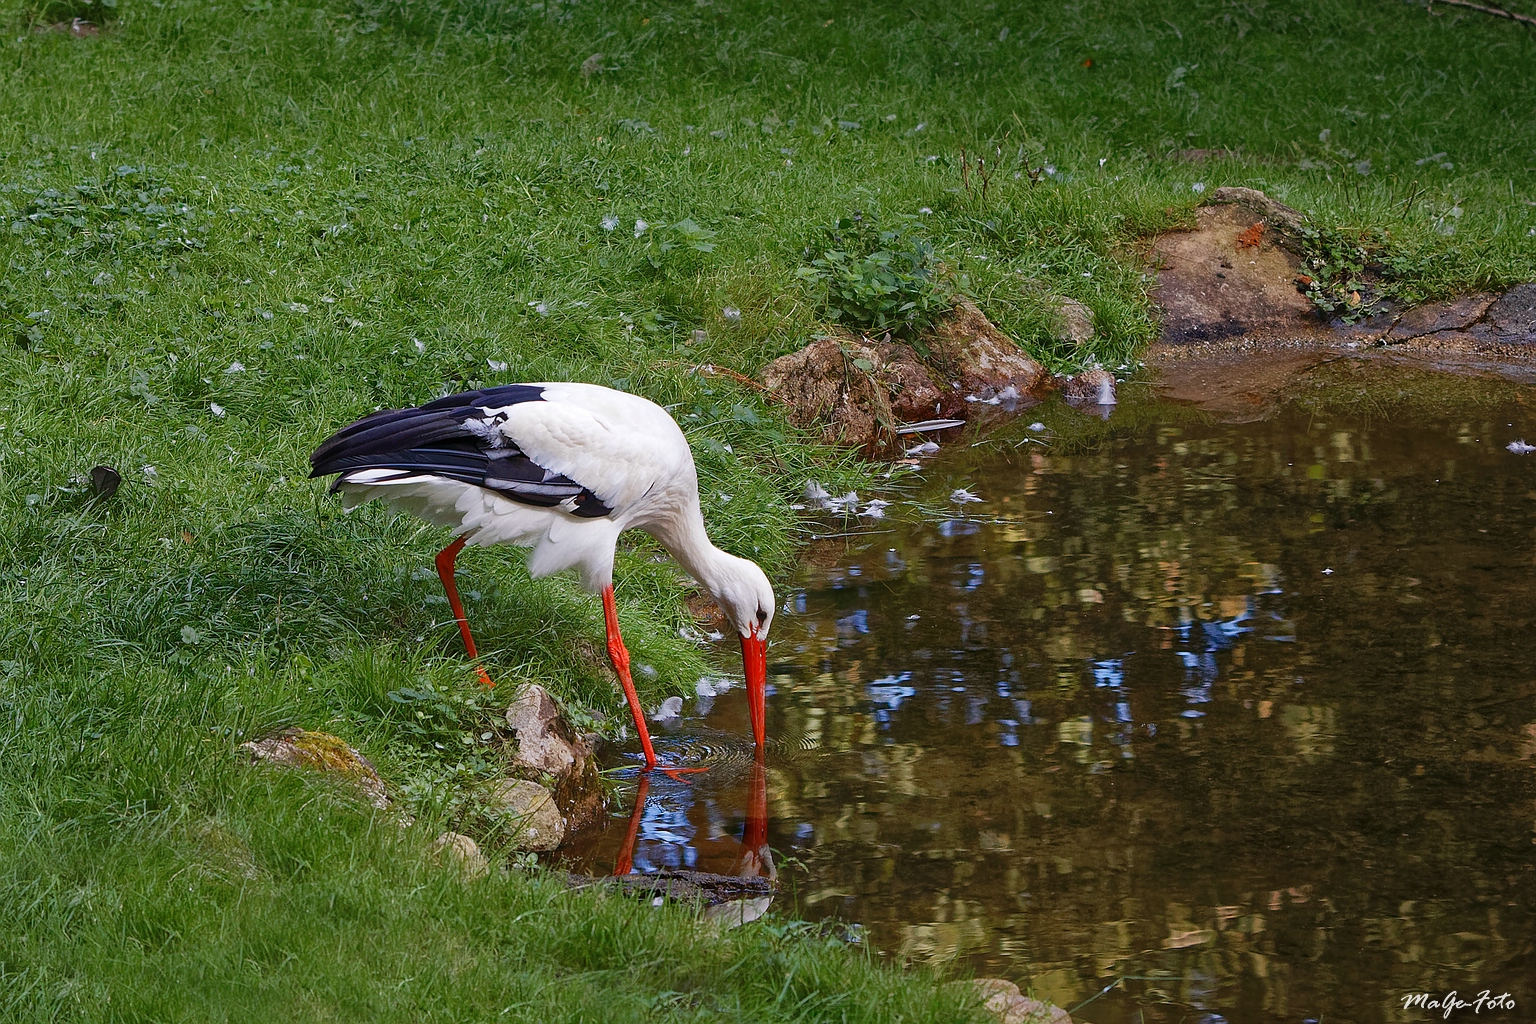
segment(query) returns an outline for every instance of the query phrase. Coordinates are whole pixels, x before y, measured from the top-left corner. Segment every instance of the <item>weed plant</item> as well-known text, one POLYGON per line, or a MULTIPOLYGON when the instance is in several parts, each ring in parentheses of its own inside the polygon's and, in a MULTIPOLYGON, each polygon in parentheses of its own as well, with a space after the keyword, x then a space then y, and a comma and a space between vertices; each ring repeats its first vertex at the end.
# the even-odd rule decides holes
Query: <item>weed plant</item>
POLYGON ((797 274, 819 290, 822 308, 829 319, 870 335, 888 332, 921 345, 919 336, 948 305, 955 288, 938 280, 932 247, 921 234, 921 224, 909 216, 902 227, 885 229, 861 213, 853 213, 827 230, 821 246, 807 249, 808 265, 801 267, 797 274))
MULTIPOLYGON (((562 892, 517 872, 465 886, 422 863, 422 851, 493 756, 475 737, 474 683, 431 567, 443 534, 369 506, 347 516, 307 473, 306 454, 328 433, 365 412, 493 383, 573 377, 635 390, 671 408, 693 440, 714 535, 787 582, 797 527, 788 504, 812 475, 836 490, 864 484, 859 470, 788 429, 752 390, 693 370, 710 362, 747 374, 812 337, 830 313, 800 279, 807 240, 857 209, 887 227, 921 215, 926 243, 1004 329, 1057 370, 1091 359, 1127 371, 1154 330, 1141 258, 1147 234, 1188 222, 1204 194, 1223 183, 1261 187, 1346 241, 1376 231, 1419 295, 1536 279, 1536 42, 1516 28, 1466 13, 1377 0, 1306 6, 1258 2, 887 5, 729 0, 634 3, 496 0, 122 1, 99 37, 32 30, 66 16, 29 0, 0 6, 0 453, 0 991, 5 1020, 958 1020, 965 1014, 926 974, 899 974, 775 924, 712 938, 686 914, 562 892), (240 741, 290 723, 335 732, 367 753, 416 817, 408 830, 311 778, 250 770, 237 756, 240 741), (1052 342, 1053 295, 1076 297, 1093 309, 1101 333, 1085 353, 1052 342), (115 496, 96 498, 88 482, 98 464, 122 473, 115 496)), ((566 579, 529 581, 515 550, 472 550, 461 559, 461 587, 500 693, 537 678, 572 707, 619 710, 602 663, 598 609, 566 579)), ((647 702, 690 688, 711 654, 679 638, 678 574, 644 538, 627 542, 618 559, 620 611, 647 702)))

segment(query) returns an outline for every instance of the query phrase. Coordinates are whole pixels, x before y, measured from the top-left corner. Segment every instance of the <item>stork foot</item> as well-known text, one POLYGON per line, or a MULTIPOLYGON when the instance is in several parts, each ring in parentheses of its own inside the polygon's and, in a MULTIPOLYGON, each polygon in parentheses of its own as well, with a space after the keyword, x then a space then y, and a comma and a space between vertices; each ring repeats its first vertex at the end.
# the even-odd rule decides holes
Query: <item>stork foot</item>
POLYGON ((496 684, 481 665, 477 665, 476 670, 479 680, 487 689, 494 688, 496 684))
POLYGON ((646 765, 645 772, 657 771, 677 781, 688 782, 683 776, 690 774, 700 773, 708 770, 708 766, 681 767, 671 766, 657 761, 657 763, 646 765))

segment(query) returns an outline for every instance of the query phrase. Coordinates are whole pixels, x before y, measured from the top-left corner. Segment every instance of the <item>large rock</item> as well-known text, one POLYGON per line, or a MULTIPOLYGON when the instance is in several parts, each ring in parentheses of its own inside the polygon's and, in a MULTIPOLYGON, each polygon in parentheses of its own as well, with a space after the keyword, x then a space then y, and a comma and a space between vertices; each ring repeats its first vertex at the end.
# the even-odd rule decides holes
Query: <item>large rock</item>
POLYGON ((1336 336, 1355 342, 1390 347, 1394 354, 1422 356, 1442 365, 1455 365, 1492 371, 1507 377, 1528 381, 1536 379, 1536 282, 1514 286, 1501 295, 1478 293, 1426 304, 1401 312, 1393 310, 1356 325, 1334 327, 1336 336))
POLYGON ((983 1002, 983 1007, 997 1018, 1000 1024, 1072 1024, 1068 1012, 1050 1003, 1029 998, 1023 995, 1015 983, 1000 978, 984 978, 971 982, 983 1002))
POLYGON ((327 733, 307 731, 296 727, 290 727, 272 735, 242 744, 254 761, 288 767, 302 767, 336 775, 356 787, 364 798, 377 809, 388 808, 389 800, 384 782, 368 759, 341 739, 327 733))
POLYGON ((863 448, 868 456, 883 455, 898 450, 896 430, 901 424, 936 419, 967 419, 978 414, 966 397, 986 400, 1002 394, 1026 400, 1048 381, 1046 372, 967 300, 962 300, 921 339, 927 359, 912 346, 885 339, 875 340, 836 329, 800 350, 776 359, 760 372, 769 397, 786 407, 786 418, 797 427, 819 430, 822 443, 863 448))
POLYGON ((959 387, 939 389, 932 373, 912 348, 895 342, 871 340, 838 330, 816 340, 801 350, 776 359, 764 368, 761 375, 769 396, 786 407, 786 418, 795 426, 808 429, 820 428, 820 440, 825 444, 864 448, 871 456, 891 446, 899 423, 946 417, 963 418, 964 401, 959 387))
POLYGON ((1523 344, 1536 344, 1536 282, 1515 285, 1497 299, 1486 312, 1486 321, 1501 342, 1523 344))
POLYGON ((1495 303, 1496 297, 1488 293, 1478 293, 1449 301, 1427 303, 1409 310, 1398 317, 1385 334, 1385 343, 1392 344, 1447 330, 1459 330, 1470 326, 1483 317, 1495 303))
POLYGON ((1301 271, 1300 258, 1279 242, 1266 217, 1248 205, 1235 203, 1197 209, 1195 231, 1166 233, 1157 240, 1152 251, 1157 270, 1157 286, 1151 296, 1164 313, 1161 341, 1170 345, 1212 341, 1243 335, 1272 335, 1317 329, 1317 320, 1311 301, 1298 291, 1296 280, 1301 271))
POLYGON ((1242 207, 1265 221, 1267 225, 1289 234, 1299 234, 1307 221, 1301 212, 1275 200, 1259 190, 1238 186, 1225 186, 1216 189, 1211 198, 1211 205, 1234 205, 1242 207))
POLYGON ((1022 396, 1033 392, 1047 381, 1047 375, 1042 366, 1027 355, 971 302, 963 298, 958 300, 951 314, 936 323, 931 333, 925 340, 933 355, 932 362, 940 373, 948 377, 951 390, 956 382, 968 394, 979 394, 987 397, 1010 388, 1022 396))
POLYGON ((571 831, 600 820, 604 812, 601 784, 591 744, 577 735, 561 713, 559 707, 542 687, 532 684, 523 689, 506 712, 506 720, 516 739, 516 751, 512 758, 514 771, 546 777, 552 782, 554 800, 571 831))
POLYGON ((488 816, 498 825, 505 829, 510 843, 520 849, 541 852, 554 850, 563 842, 567 833, 567 826, 551 792, 537 783, 520 779, 504 779, 489 783, 481 793, 481 802, 488 816))

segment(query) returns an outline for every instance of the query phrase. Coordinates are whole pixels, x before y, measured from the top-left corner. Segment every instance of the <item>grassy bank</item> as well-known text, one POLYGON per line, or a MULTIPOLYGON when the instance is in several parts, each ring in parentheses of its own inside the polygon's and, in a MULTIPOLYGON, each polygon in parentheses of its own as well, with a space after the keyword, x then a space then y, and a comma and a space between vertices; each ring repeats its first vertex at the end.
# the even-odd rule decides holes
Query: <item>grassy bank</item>
MULTIPOLYGON (((795 275, 831 224, 858 211, 926 241, 1004 328, 1058 369, 1085 358, 1051 341, 1049 295, 1074 295, 1094 309, 1101 329, 1090 357, 1126 368, 1155 330, 1135 253, 1145 234, 1188 220, 1204 189, 1256 185, 1341 231, 1380 228, 1426 294, 1536 278, 1536 41, 1502 23, 1365 0, 1307 13, 1265 3, 881 6, 809 3, 219 3, 125 1, 0 11, 0 685, 0 1005, 8 1019, 170 1019, 945 1020, 957 1013, 923 976, 903 977, 780 926, 709 939, 679 915, 555 892, 517 874, 464 888, 420 866, 420 852, 485 758, 457 740, 475 692, 430 566, 443 537, 370 508, 346 517, 306 475, 306 453, 335 427, 369 410, 499 381, 576 378, 628 387, 672 406, 695 441, 711 523, 723 545, 787 573, 796 527, 787 503, 808 477, 855 482, 859 471, 805 445, 749 390, 689 370, 708 361, 746 372, 804 343, 823 321, 816 294, 795 275), (238 740, 290 722, 337 732, 366 751, 422 817, 416 830, 379 822, 313 783, 241 770, 233 757, 238 740), (73 12, 102 18, 106 31, 86 40, 33 27, 73 12), (93 502, 82 478, 98 463, 118 467, 126 482, 111 500, 93 502), (423 721, 400 693, 441 693, 423 721)), ((496 676, 539 679, 575 706, 617 707, 600 665, 598 610, 565 580, 528 581, 515 551, 472 551, 461 582, 496 676)), ((689 687, 705 655, 681 640, 675 571, 638 542, 620 556, 620 611, 650 699, 689 687)))

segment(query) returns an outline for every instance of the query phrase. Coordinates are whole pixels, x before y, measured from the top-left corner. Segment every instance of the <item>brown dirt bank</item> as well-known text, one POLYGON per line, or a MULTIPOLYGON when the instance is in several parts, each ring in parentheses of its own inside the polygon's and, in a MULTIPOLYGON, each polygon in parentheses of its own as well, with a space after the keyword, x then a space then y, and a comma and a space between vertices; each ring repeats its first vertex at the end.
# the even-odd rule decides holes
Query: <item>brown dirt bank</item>
POLYGON ((1252 189, 1224 188, 1216 191, 1213 204, 1199 209, 1195 230, 1164 234, 1154 242, 1151 254, 1158 282, 1151 296, 1163 312, 1162 337, 1149 348, 1145 360, 1163 397, 1193 403, 1227 421, 1263 418, 1278 402, 1322 378, 1336 378, 1341 371, 1358 377, 1368 363, 1373 381, 1394 368, 1536 384, 1536 283, 1516 285, 1503 293, 1478 293, 1409 308, 1385 306, 1376 315, 1357 323, 1324 320, 1301 290, 1309 279, 1297 239, 1304 216, 1252 189))

